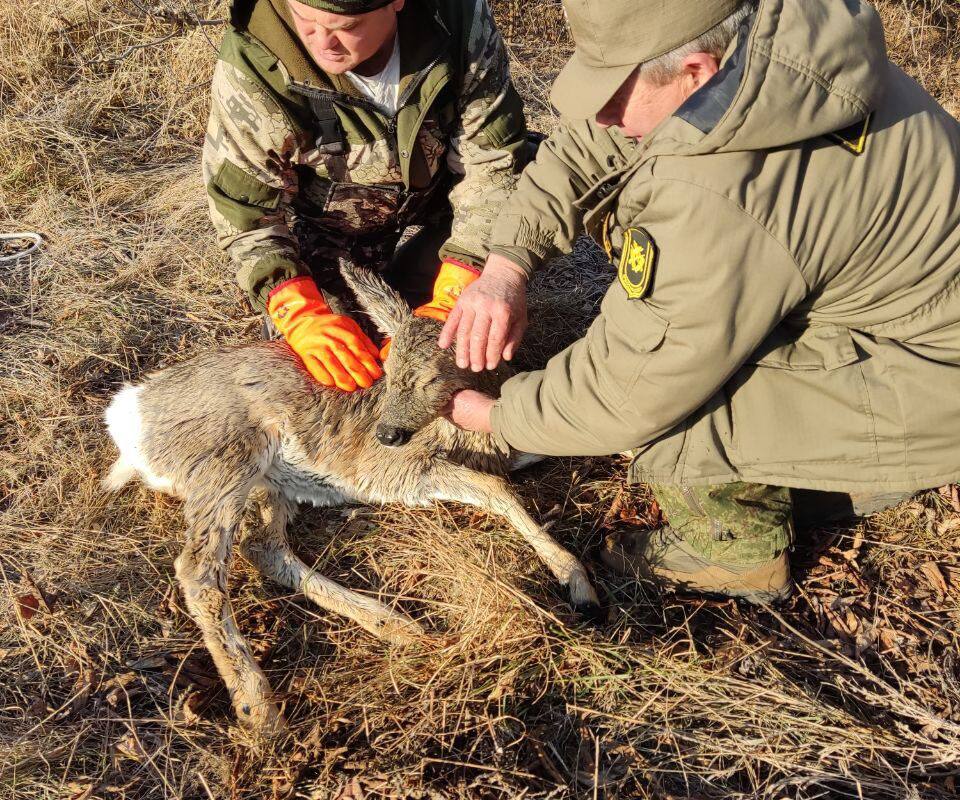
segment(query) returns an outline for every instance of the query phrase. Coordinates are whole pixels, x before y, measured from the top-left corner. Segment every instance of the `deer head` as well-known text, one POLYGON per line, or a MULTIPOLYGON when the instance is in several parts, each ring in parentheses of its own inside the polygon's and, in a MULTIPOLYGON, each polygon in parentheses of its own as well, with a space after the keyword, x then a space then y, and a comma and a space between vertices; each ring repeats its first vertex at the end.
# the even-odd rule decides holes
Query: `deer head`
POLYGON ((375 273, 341 261, 341 273, 363 309, 383 333, 392 339, 390 354, 384 365, 386 390, 383 412, 376 428, 376 436, 383 445, 394 447, 406 444, 414 434, 442 415, 454 394, 461 389, 473 388, 497 395, 500 385, 507 376, 504 371, 475 373, 457 367, 453 350, 440 349, 437 343, 442 325, 436 320, 414 316, 406 302, 375 273))

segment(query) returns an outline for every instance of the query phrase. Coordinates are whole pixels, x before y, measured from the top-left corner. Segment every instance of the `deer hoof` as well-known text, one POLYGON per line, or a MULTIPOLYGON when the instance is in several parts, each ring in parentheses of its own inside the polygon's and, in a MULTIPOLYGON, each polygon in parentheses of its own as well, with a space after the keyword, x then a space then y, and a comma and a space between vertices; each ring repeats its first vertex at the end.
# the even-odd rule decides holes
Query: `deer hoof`
POLYGON ((375 634, 380 638, 392 644, 406 645, 421 641, 427 637, 427 633, 421 625, 412 619, 400 614, 395 614, 381 622, 375 634))
POLYGON ((567 581, 567 586, 572 604, 577 608, 592 606, 599 608, 600 605, 598 597, 583 567, 580 566, 572 571, 567 581))
POLYGON ((376 637, 391 644, 406 645, 425 640, 428 635, 422 626, 412 619, 401 613, 384 608, 382 612, 361 617, 354 617, 354 620, 370 633, 376 637))
POLYGON ((257 703, 237 703, 236 710, 237 718, 243 728, 259 737, 271 739, 277 738, 285 734, 288 730, 287 725, 279 709, 272 701, 261 701, 257 703))

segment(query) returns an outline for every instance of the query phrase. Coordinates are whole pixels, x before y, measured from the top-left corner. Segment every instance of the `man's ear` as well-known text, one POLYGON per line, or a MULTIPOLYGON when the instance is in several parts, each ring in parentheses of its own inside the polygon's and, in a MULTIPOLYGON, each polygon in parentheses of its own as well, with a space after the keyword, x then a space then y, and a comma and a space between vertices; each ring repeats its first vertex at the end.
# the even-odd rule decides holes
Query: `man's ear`
POLYGON ((680 87, 684 100, 708 82, 719 69, 719 63, 716 57, 711 54, 703 52, 698 52, 686 56, 681 63, 680 82, 680 87))

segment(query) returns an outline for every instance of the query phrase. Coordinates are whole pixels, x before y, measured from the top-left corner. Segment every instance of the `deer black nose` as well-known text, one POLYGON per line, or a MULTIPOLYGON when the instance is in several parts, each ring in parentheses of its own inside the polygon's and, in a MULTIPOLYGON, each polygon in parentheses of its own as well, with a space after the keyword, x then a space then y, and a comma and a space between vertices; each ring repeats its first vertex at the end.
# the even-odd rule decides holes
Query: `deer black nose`
POLYGON ((400 446, 406 444, 410 439, 412 435, 412 431, 407 430, 393 426, 383 425, 378 425, 376 431, 376 437, 381 444, 392 447, 400 446))

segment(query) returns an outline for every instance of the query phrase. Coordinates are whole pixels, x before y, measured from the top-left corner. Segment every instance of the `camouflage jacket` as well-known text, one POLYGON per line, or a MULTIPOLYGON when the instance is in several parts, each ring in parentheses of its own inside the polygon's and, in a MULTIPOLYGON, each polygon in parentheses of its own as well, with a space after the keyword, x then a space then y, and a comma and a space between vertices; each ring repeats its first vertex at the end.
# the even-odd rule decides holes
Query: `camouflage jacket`
POLYGON ((347 77, 325 74, 314 63, 295 35, 285 0, 235 0, 231 13, 231 26, 222 43, 212 82, 212 105, 203 152, 203 170, 211 214, 221 244, 237 265, 239 282, 257 308, 263 309, 270 290, 284 280, 317 271, 317 261, 333 262, 338 254, 366 260, 365 253, 384 252, 399 236, 405 226, 429 221, 432 209, 453 209, 452 233, 438 254, 482 268, 487 234, 519 170, 526 137, 522 103, 510 81, 507 55, 486 0, 420 0, 407 4, 397 17, 401 75, 398 113, 391 118, 363 96, 347 77))

